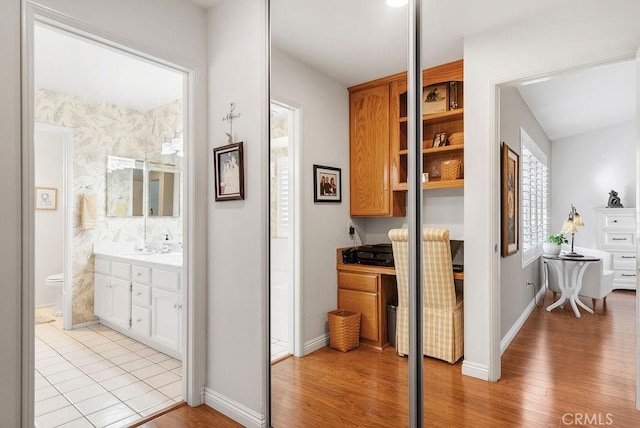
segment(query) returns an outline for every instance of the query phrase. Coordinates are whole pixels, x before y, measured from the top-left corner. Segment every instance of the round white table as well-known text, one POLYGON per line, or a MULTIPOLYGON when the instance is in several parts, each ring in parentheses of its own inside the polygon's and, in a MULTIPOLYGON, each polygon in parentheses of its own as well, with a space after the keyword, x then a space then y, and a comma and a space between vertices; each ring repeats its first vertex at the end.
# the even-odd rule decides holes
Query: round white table
POLYGON ((562 293, 560 298, 555 302, 546 308, 547 311, 551 311, 559 306, 564 307, 567 301, 570 303, 577 318, 582 317, 577 306, 581 307, 591 314, 595 313, 579 299, 578 295, 582 287, 582 280, 584 272, 589 264, 601 260, 597 258, 585 256, 581 257, 557 256, 543 255, 543 258, 547 266, 547 269, 551 268, 555 270, 559 282, 558 286, 562 293))

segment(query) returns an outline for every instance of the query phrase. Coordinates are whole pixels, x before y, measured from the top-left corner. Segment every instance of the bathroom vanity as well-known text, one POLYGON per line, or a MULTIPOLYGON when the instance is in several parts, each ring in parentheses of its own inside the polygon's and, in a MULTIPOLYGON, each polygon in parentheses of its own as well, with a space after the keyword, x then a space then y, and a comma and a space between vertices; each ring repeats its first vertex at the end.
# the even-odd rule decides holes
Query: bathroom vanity
POLYGON ((160 253, 138 252, 134 250, 110 249, 100 249, 96 246, 95 254, 94 311, 101 323, 121 333, 177 359, 182 360, 182 327, 183 323, 182 298, 182 253, 160 253))

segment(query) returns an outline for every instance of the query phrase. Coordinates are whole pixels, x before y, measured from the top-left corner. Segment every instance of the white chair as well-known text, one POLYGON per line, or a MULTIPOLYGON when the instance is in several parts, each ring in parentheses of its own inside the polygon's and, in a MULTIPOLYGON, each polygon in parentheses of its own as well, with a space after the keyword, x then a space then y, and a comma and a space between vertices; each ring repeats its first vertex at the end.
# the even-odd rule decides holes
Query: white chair
MULTIPOLYGON (((603 305, 606 304, 606 297, 612 290, 614 275, 612 268, 612 254, 604 251, 574 246, 574 251, 580 254, 600 258, 599 262, 590 264, 586 269, 582 281, 582 287, 579 293, 581 297, 592 299, 592 307, 595 312, 597 299, 603 299, 603 305)), ((558 279, 554 269, 547 269, 548 287, 553 293, 553 301, 561 291, 558 285, 558 279)), ((563 245, 562 251, 570 252, 570 248, 566 245, 563 245)))

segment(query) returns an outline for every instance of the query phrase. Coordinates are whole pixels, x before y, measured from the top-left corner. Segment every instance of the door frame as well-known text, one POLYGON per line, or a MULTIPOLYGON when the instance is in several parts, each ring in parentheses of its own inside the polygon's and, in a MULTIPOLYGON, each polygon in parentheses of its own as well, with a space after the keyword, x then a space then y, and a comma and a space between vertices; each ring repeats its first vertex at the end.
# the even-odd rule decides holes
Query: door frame
MULTIPOLYGON (((490 130, 491 150, 493 154, 492 159, 498 159, 500 146, 499 123, 500 116, 499 95, 500 89, 509 85, 521 82, 547 78, 599 66, 636 58, 636 81, 640 84, 640 48, 636 53, 629 53, 601 60, 560 68, 553 68, 542 73, 509 77, 491 82, 490 130)), ((489 315, 490 331, 488 381, 497 382, 501 376, 501 363, 502 355, 500 351, 501 333, 501 306, 500 302, 501 284, 500 266, 501 260, 500 254, 496 251, 491 254, 492 279, 489 306, 489 315)), ((492 197, 491 212, 493 242, 500 242, 500 216, 499 167, 490 167, 492 197)), ((640 411, 640 299, 639 288, 640 282, 637 278, 636 289, 636 366, 637 370, 636 379, 636 408, 640 411)), ((640 108, 636 112, 636 127, 638 131, 636 139, 636 183, 640 183, 640 129, 640 108)), ((640 233, 640 206, 636 211, 636 233, 640 233)), ((636 201, 640 201, 640 184, 636 189, 636 201)), ((638 105, 640 105, 640 86, 636 90, 638 105)), ((635 268, 640 272, 640 264, 635 268)), ((640 251, 640 242, 636 251, 640 251)))
POLYGON ((203 404, 203 386, 206 375, 206 274, 206 246, 195 241, 197 227, 202 235, 202 228, 206 226, 206 214, 198 214, 196 192, 196 117, 201 115, 196 103, 197 79, 195 65, 162 52, 158 52, 122 37, 27 0, 22 6, 21 45, 22 66, 21 75, 22 84, 21 93, 22 129, 21 148, 22 155, 21 170, 21 187, 23 220, 21 233, 23 246, 22 255, 22 351, 25 363, 21 368, 22 392, 21 408, 23 427, 34 427, 34 411, 35 328, 34 319, 34 207, 33 196, 35 187, 33 174, 34 158, 34 72, 34 24, 39 22, 177 72, 183 74, 183 101, 185 165, 183 227, 184 244, 183 253, 182 296, 186 313, 182 318, 183 380, 182 396, 191 407, 203 404))
POLYGON ((73 215, 72 211, 73 203, 73 132, 72 128, 47 124, 46 123, 34 122, 34 130, 39 131, 53 133, 58 135, 62 138, 63 146, 63 200, 62 207, 64 220, 63 235, 63 278, 66 278, 63 282, 63 326, 64 330, 70 330, 73 328, 72 323, 72 281, 68 280, 72 277, 73 247, 72 243, 73 235, 73 215))
POLYGON ((304 335, 302 310, 303 306, 302 273, 303 269, 301 261, 302 257, 301 233, 302 229, 302 199, 301 192, 302 174, 301 170, 302 160, 302 152, 301 148, 302 138, 302 107, 298 104, 276 96, 270 98, 270 104, 275 104, 282 108, 287 109, 289 113, 288 122, 294 126, 289 126, 288 152, 290 176, 289 182, 293 199, 291 214, 289 248, 292 269, 289 275, 292 287, 292 291, 289 301, 289 318, 292 322, 289 331, 289 337, 293 340, 289 345, 290 353, 297 357, 304 357, 304 335))

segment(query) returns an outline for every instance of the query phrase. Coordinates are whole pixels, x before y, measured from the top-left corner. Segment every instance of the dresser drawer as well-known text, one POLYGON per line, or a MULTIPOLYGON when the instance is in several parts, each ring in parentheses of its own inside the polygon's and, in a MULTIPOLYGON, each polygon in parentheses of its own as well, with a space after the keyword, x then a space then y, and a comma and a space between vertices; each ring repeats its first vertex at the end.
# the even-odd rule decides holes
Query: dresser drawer
POLYGON ((180 286, 180 272, 168 271, 154 268, 152 271, 152 285, 156 287, 170 291, 179 291, 181 287, 180 286))
POLYGON ((361 291, 376 292, 377 290, 377 276, 375 275, 358 273, 344 272, 338 272, 338 287, 344 289, 348 289, 361 291))
POLYGON ((127 263, 124 263, 113 261, 111 263, 111 275, 117 277, 125 279, 131 279, 131 265, 127 263))
POLYGON ((360 327, 360 337, 368 340, 377 341, 380 339, 379 332, 378 305, 377 294, 373 293, 342 289, 338 289, 338 307, 342 310, 346 310, 354 312, 358 312, 361 314, 360 327))
POLYGON ((636 271, 634 270, 616 270, 615 272, 614 281, 620 283, 631 283, 635 284, 636 282, 636 271))
POLYGON ((604 235, 604 244, 609 247, 630 248, 635 248, 635 234, 632 232, 606 232, 604 235))
POLYGON ((95 260, 95 265, 94 269, 96 273, 99 273, 107 275, 111 274, 110 270, 111 262, 108 260, 103 259, 96 257, 95 260))
POLYGON ((628 270, 635 270, 636 264, 636 253, 613 253, 613 269, 617 270, 621 269, 628 270))
POLYGON ((141 284, 134 282, 132 289, 132 303, 143 306, 149 306, 151 303, 151 298, 150 287, 146 285, 141 284))
POLYGON ((150 310, 139 306, 133 305, 132 308, 131 329, 136 332, 145 336, 148 337, 150 336, 150 310))
POLYGON ((143 267, 134 265, 132 268, 132 281, 148 284, 152 283, 151 282, 151 268, 143 267))
POLYGON ((623 228, 629 230, 635 230, 636 224, 636 220, 635 215, 631 215, 620 213, 613 213, 609 214, 603 214, 603 227, 608 230, 613 229, 619 229, 623 228))

